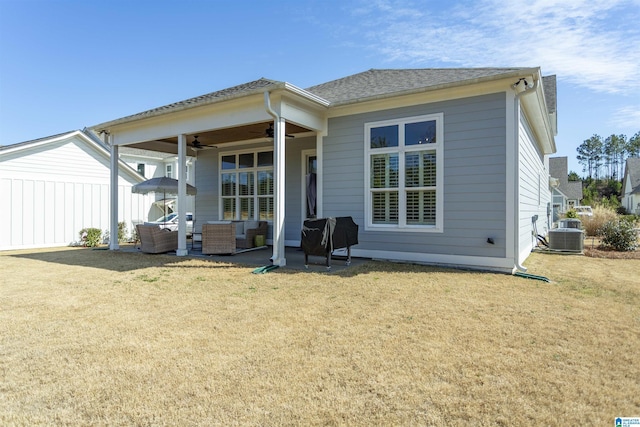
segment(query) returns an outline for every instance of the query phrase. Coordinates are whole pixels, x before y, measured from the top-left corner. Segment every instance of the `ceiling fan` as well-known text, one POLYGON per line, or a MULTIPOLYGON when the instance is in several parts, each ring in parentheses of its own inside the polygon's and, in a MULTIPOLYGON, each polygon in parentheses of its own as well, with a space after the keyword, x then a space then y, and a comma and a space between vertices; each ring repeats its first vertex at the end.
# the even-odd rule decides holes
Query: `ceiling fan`
POLYGON ((216 146, 202 145, 202 144, 198 139, 198 135, 194 135, 194 140, 191 144, 191 148, 197 151, 206 149, 217 148, 216 146))
MULTIPOLYGON (((264 136, 268 138, 273 138, 274 136, 274 132, 273 123, 270 123, 268 128, 264 130, 264 136)), ((288 138, 295 138, 295 136, 294 135, 286 134, 284 135, 288 138)), ((255 132, 253 133, 257 133, 259 132, 255 132)))

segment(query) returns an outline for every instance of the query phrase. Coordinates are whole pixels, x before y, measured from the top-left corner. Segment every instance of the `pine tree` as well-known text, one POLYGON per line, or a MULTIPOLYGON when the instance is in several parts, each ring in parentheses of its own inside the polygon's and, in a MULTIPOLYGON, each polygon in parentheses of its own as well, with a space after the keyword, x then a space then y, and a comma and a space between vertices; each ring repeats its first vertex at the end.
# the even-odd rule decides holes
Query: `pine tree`
POLYGON ((597 180, 598 178, 603 156, 603 143, 602 139, 599 135, 595 134, 592 137, 584 141, 577 149, 578 154, 577 159, 579 163, 583 165, 583 171, 588 172, 588 178, 594 178, 594 173, 597 180))
POLYGON ((626 151, 630 157, 640 157, 640 131, 639 131, 632 137, 631 137, 627 143, 626 151))

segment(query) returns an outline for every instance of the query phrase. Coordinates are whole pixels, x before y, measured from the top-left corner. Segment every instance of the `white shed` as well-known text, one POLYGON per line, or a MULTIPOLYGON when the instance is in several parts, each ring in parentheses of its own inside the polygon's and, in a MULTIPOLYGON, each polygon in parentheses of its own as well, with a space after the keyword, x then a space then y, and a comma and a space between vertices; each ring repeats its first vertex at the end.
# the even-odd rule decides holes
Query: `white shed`
MULTIPOLYGON (((0 250, 60 246, 66 246, 78 241, 80 231, 85 228, 98 228, 105 232, 109 227, 109 213, 110 151, 93 133, 77 130, 61 134, 12 145, 0 147, 0 194, 6 205, 0 212, 0 250)), ((144 180, 142 176, 120 160, 119 171, 119 202, 118 221, 126 222, 128 233, 132 230, 133 224, 144 221, 153 200, 148 196, 131 193, 131 186, 144 180)))

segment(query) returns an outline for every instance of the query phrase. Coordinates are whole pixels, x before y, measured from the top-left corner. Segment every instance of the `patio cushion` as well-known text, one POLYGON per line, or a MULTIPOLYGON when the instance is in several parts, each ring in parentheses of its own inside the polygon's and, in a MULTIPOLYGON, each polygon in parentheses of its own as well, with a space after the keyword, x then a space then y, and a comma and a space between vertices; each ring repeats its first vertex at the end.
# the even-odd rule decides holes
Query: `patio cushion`
POLYGON ((268 225, 266 221, 246 220, 248 221, 244 221, 244 233, 241 235, 236 235, 236 246, 243 249, 255 247, 255 235, 261 235, 267 238, 268 225))
POLYGON ((235 230, 236 236, 244 236, 245 231, 245 222, 243 221, 237 221, 236 223, 235 221, 236 228, 236 232, 235 230))

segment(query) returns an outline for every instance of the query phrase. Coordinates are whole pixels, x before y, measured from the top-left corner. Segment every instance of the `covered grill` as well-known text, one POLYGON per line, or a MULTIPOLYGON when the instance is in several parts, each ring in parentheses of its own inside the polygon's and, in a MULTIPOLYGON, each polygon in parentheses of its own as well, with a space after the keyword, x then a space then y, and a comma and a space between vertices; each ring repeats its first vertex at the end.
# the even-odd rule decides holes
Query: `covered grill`
POLYGON ((334 250, 345 248, 347 249, 347 266, 351 261, 351 253, 350 248, 358 243, 358 226, 351 217, 337 217, 333 218, 326 218, 304 221, 302 232, 301 247, 305 255, 305 267, 308 267, 308 255, 322 256, 326 257, 326 264, 327 268, 331 268, 331 255, 334 250))

